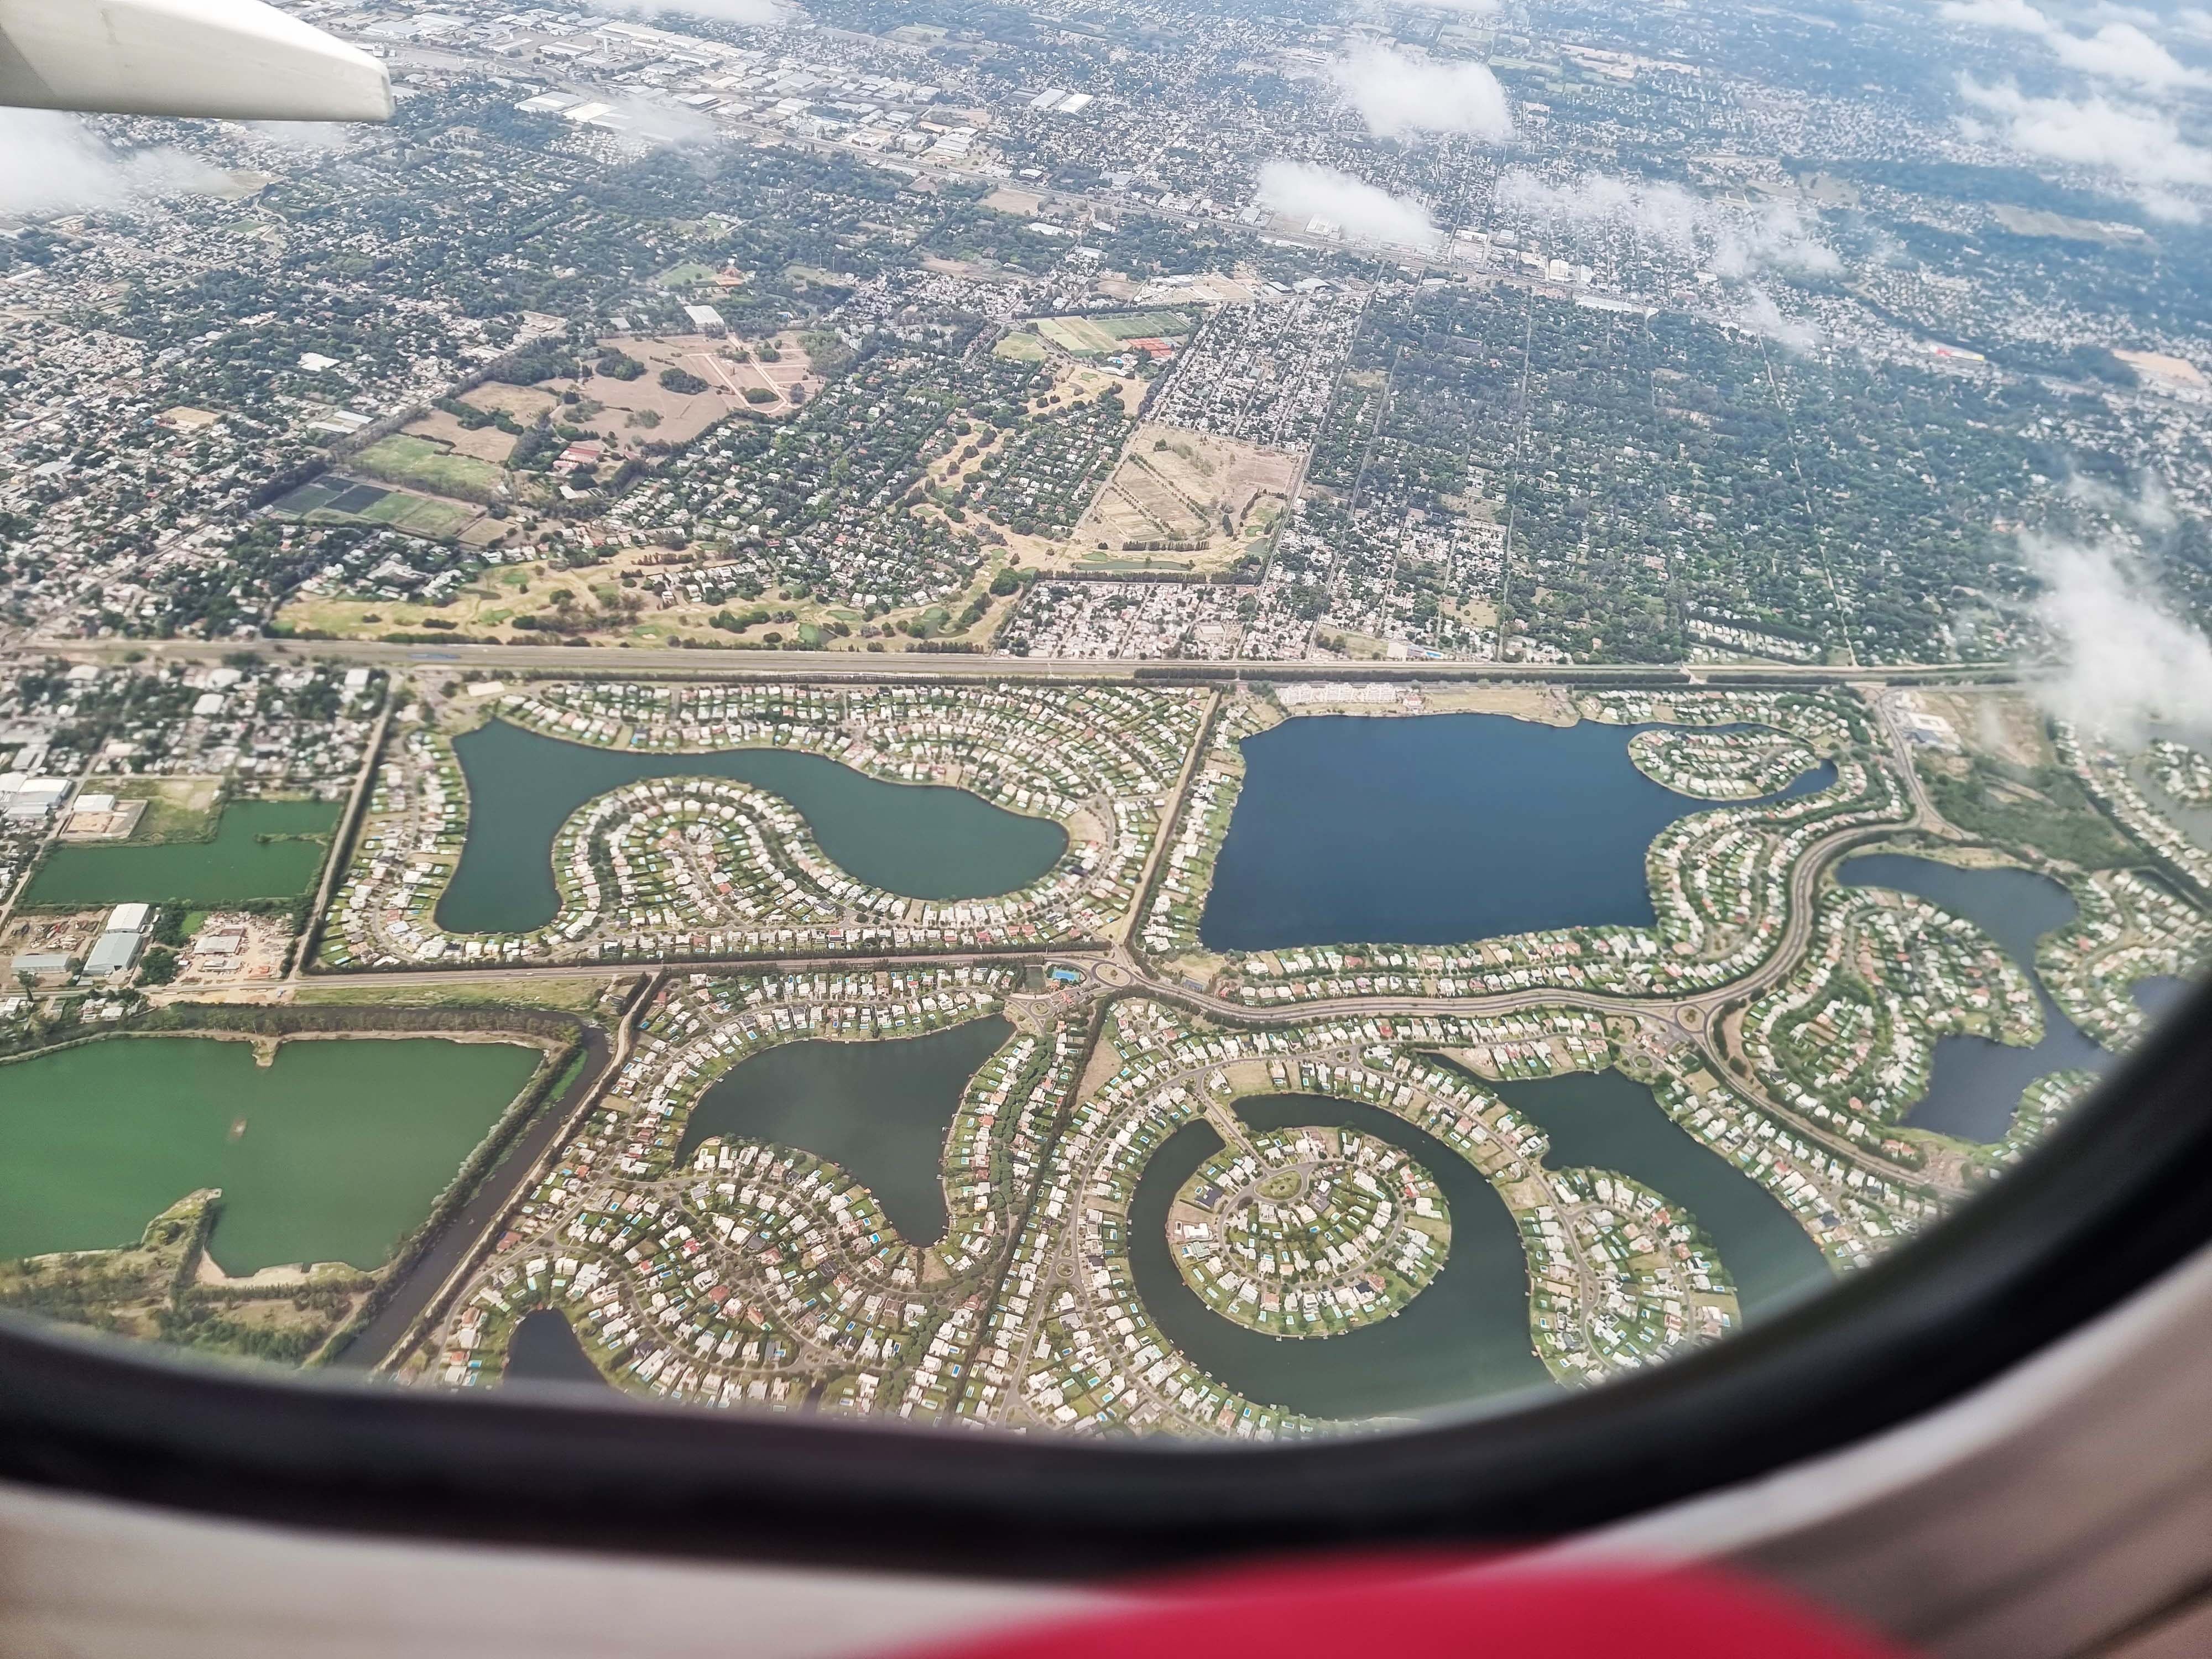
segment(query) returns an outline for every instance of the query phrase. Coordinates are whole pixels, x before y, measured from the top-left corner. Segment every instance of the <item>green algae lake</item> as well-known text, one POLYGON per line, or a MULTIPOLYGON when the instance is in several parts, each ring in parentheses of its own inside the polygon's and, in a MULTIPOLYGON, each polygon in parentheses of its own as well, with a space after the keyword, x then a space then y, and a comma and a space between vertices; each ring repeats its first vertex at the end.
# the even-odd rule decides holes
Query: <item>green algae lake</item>
POLYGON ((209 908, 253 901, 295 899, 313 889, 340 810, 337 803, 310 799, 235 801, 223 807, 216 835, 210 840, 59 845, 43 861, 24 898, 27 904, 82 907, 141 902, 209 908))
POLYGON ((155 1215, 197 1188, 219 1187, 224 1194, 209 1251, 225 1273, 242 1276, 268 1267, 329 1260, 373 1269, 427 1217, 437 1196, 531 1078, 541 1057, 535 1048, 508 1042, 458 1042, 435 1038, 285 1040, 265 1067, 250 1042, 200 1037, 116 1036, 0 1066, 0 1258, 131 1245, 155 1215))

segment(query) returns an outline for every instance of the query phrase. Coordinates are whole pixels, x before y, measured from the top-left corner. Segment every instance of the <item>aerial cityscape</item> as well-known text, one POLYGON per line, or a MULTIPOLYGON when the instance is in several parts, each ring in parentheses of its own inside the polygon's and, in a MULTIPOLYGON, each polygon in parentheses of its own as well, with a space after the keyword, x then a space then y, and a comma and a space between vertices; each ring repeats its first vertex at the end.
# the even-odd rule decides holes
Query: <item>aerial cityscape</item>
POLYGON ((1906 1243, 2021 1160, 2212 964, 2212 29, 2180 17, 1995 0, 1770 7, 1449 3, 1024 6, 988 0, 720 0, 593 11, 303 0, 286 9, 385 59, 399 99, 388 127, 1 114, 0 326, 0 1308, 206 1356, 472 1389, 568 1382, 685 1405, 1032 1431, 1291 1438, 1589 1388, 1723 1340, 1906 1243))

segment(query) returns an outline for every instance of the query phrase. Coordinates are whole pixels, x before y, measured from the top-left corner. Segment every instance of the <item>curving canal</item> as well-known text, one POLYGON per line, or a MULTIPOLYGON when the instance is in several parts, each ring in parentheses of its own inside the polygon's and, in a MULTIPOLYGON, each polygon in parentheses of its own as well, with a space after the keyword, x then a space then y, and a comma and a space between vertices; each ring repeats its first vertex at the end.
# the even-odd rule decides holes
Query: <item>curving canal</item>
POLYGON ((2036 946, 2042 936, 2074 921, 2078 907, 2061 883, 2037 872, 2014 867, 1971 869, 1907 854, 1871 854, 1844 860, 1835 872, 1840 884, 1887 888, 1910 893, 1978 925, 2027 972, 2042 1009, 2045 1035, 2032 1048, 2010 1047, 1976 1036, 1944 1036, 1936 1042, 1929 1091, 1905 1115, 1905 1123, 1982 1144, 1996 1142, 2007 1133, 2024 1089, 2037 1079, 2061 1070, 2104 1071, 2116 1057, 2079 1030, 2053 1003, 2036 969, 2036 946))
POLYGON ((1207 1308, 1175 1267, 1167 1236, 1167 1213, 1175 1193, 1223 1142, 1204 1121, 1186 1126, 1162 1143, 1139 1180, 1130 1211, 1129 1244, 1134 1287, 1162 1333, 1190 1360, 1225 1386, 1259 1401, 1316 1416, 1346 1419, 1419 1413, 1494 1397, 1555 1389, 1530 1342, 1527 1261, 1513 1218, 1488 1182, 1448 1146, 1397 1116, 1366 1103, 1321 1096, 1293 1094, 1249 1097, 1236 1103, 1238 1118, 1255 1130, 1307 1125, 1350 1127, 1399 1146, 1422 1165, 1443 1194, 1453 1229, 1449 1255, 1432 1282, 1394 1317, 1320 1341, 1279 1338, 1231 1322, 1207 1308))
POLYGON ((1049 871, 1067 849, 1066 832, 1054 822, 1009 811, 963 788, 885 781, 819 755, 765 747, 684 754, 615 750, 568 742, 497 719, 455 739, 454 747, 469 791, 469 822, 460 860, 435 911, 439 927, 455 933, 520 933, 544 926, 559 910, 550 852, 560 828, 578 809, 601 794, 640 781, 696 775, 734 781, 775 793, 798 810, 826 855, 854 878, 906 897, 939 901, 986 897, 1018 890, 1049 871))

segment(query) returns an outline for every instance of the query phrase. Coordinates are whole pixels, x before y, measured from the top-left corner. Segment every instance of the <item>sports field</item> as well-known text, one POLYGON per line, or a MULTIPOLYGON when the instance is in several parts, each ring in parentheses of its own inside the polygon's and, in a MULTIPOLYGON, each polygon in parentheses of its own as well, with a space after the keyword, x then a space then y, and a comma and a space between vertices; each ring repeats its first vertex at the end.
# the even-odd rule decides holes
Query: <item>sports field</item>
POLYGON ((453 503, 329 474, 292 491, 272 504, 277 513, 315 522, 367 522, 384 525, 412 534, 439 540, 455 535, 477 515, 472 509, 453 503))
POLYGON ((1142 338, 1177 339, 1188 337, 1193 328, 1188 314, 1176 310, 1153 310, 1142 312, 1036 319, 1030 326, 1073 355, 1084 357, 1115 355, 1121 350, 1127 340, 1142 338))

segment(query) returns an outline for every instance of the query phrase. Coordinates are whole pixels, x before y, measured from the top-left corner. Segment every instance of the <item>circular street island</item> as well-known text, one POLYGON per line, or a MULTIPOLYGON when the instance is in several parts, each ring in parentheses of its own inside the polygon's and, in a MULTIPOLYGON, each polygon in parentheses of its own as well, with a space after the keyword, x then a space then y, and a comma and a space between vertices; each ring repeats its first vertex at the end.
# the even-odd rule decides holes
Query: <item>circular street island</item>
POLYGON ((1419 1163, 1386 1141, 1344 1127, 1297 1127, 1258 1132, 1207 1158, 1177 1191, 1166 1219, 1170 1252, 1187 1285, 1212 1311, 1244 1328, 1278 1337, 1326 1337, 1348 1332, 1394 1315, 1429 1285, 1447 1259, 1451 1228, 1443 1195, 1419 1163))

